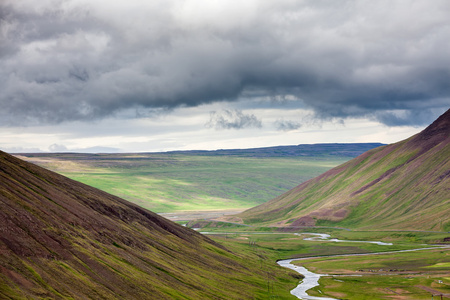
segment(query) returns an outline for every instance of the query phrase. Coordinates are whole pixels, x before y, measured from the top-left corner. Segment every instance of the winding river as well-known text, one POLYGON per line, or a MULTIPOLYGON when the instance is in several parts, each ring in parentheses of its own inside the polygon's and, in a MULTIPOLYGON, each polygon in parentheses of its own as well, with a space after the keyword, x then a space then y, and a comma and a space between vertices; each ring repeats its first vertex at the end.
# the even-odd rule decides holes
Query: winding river
POLYGON ((297 287, 291 290, 291 294, 295 296, 300 299, 311 300, 334 300, 334 298, 318 297, 308 295, 306 291, 320 284, 318 282, 321 276, 328 276, 325 274, 318 274, 311 272, 305 268, 301 266, 297 266, 290 263, 295 260, 300 260, 298 259, 288 259, 286 260, 281 260, 277 262, 280 266, 288 268, 293 270, 303 275, 304 278, 297 287))
MULTIPOLYGON (((281 260, 277 261, 278 265, 294 270, 304 276, 304 277, 297 287, 291 290, 291 294, 295 296, 299 299, 308 300, 340 300, 335 298, 311 296, 307 294, 307 290, 319 285, 318 280, 323 276, 331 276, 326 274, 319 274, 311 272, 304 267, 291 264, 295 261, 324 257, 322 256, 318 256, 316 257, 310 257, 300 258, 281 260)), ((380 245, 393 245, 392 243, 388 243, 377 241, 362 241, 331 239, 329 234, 313 233, 293 233, 298 236, 307 235, 312 235, 312 237, 303 238, 306 240, 312 241, 323 240, 333 242, 343 242, 366 243, 370 243, 380 245)), ((414 249, 380 252, 376 252, 353 254, 330 255, 325 257, 363 256, 366 255, 376 255, 397 253, 404 252, 408 252, 441 248, 449 248, 449 246, 443 246, 439 247, 435 246, 435 247, 420 248, 414 249)), ((222 232, 202 232, 202 234, 225 234, 222 232)), ((249 234, 268 234, 267 232, 263 233, 258 233, 246 233, 249 234)), ((271 233, 274 234, 286 234, 284 233, 271 233)))
MULTIPOLYGON (((308 257, 306 258, 302 258, 281 260, 277 262, 280 266, 288 268, 293 270, 303 275, 304 279, 300 282, 298 286, 292 290, 291 289, 291 294, 295 296, 300 299, 307 300, 340 300, 335 298, 322 297, 312 296, 308 295, 306 291, 320 284, 318 282, 321 276, 329 276, 326 274, 319 274, 311 272, 305 268, 301 266, 292 265, 292 261, 297 261, 306 259, 317 258, 321 257, 308 257)), ((330 239, 330 235, 326 234, 310 233, 304 233, 300 234, 296 233, 296 235, 304 235, 302 234, 314 235, 315 237, 306 238, 303 240, 326 240, 334 242, 347 242, 372 243, 380 245, 392 245, 392 243, 388 243, 373 241, 356 241, 346 240, 330 239)), ((444 246, 442 247, 433 247, 404 250, 371 253, 351 254, 332 255, 326 257, 362 256, 365 255, 393 254, 391 253, 407 252, 440 248, 446 248, 449 246, 444 246)))

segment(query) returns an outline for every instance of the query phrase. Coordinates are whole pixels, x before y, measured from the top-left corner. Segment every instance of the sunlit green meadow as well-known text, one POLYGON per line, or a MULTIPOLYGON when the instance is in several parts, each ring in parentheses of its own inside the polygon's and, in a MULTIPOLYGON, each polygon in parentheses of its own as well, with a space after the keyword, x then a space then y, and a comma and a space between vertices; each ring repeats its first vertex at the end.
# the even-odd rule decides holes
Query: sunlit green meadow
POLYGON ((118 196, 155 212, 172 212, 181 211, 246 209, 267 201, 296 186, 302 182, 319 175, 327 170, 348 160, 348 157, 319 157, 315 158, 287 157, 269 157, 265 158, 222 156, 204 156, 180 154, 166 154, 118 154, 112 155, 56 154, 37 159, 34 162, 68 177, 118 196))

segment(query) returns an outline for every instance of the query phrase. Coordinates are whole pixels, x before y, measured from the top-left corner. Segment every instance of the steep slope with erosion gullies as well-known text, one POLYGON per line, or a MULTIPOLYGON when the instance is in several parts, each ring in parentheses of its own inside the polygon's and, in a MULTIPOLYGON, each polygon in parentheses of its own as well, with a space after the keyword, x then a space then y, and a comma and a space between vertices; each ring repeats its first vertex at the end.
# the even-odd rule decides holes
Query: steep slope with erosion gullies
POLYGON ((280 196, 261 205, 248 210, 237 216, 247 223, 255 223, 282 226, 307 226, 320 225, 367 229, 450 230, 450 138, 450 109, 423 131, 403 141, 373 149, 325 173, 302 184, 280 196))
POLYGON ((265 296, 266 286, 266 274, 258 268, 254 268, 247 258, 240 257, 199 233, 171 222, 153 213, 121 199, 16 158, 0 151, 0 299, 202 299, 251 299, 265 296))

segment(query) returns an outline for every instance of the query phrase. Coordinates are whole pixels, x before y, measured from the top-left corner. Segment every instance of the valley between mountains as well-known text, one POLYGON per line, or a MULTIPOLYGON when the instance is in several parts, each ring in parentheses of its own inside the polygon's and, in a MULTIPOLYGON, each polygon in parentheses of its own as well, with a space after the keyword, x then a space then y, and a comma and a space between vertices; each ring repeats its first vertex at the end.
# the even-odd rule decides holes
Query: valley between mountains
POLYGON ((135 154, 120 158, 113 164, 111 156, 94 155, 90 165, 84 154, 58 154, 53 156, 40 154, 22 154, 14 156, 0 151, 0 299, 297 299, 289 293, 301 279, 300 275, 276 264, 276 260, 315 257, 297 263, 326 276, 321 277, 319 285, 307 292, 316 297, 324 296, 337 299, 427 299, 450 294, 450 252, 448 248, 433 248, 434 244, 449 245, 450 236, 450 109, 423 131, 410 138, 391 145, 366 145, 369 149, 350 152, 344 145, 324 146, 336 148, 302 158, 300 145, 293 148, 271 149, 221 153, 169 153, 151 157, 135 154), (246 211, 207 220, 192 220, 185 226, 170 221, 148 209, 153 204, 167 213, 172 211, 241 209, 246 211), (305 241, 298 233, 326 233, 343 240, 381 241, 385 244, 322 241, 305 241), (330 255, 384 252, 421 248, 425 243, 433 249, 413 252, 386 254, 381 258, 373 256, 334 258, 330 255), (139 195, 159 184, 165 188, 176 187, 157 197, 139 200, 139 195), (134 171, 139 193, 133 193, 133 181, 126 182, 126 188, 120 190, 118 183, 134 171), (84 184, 47 169, 59 169, 78 180, 84 176, 84 184), (108 193, 85 183, 95 182, 97 177, 108 193), (151 171, 145 161, 152 161, 156 177, 144 177, 151 171), (263 187, 271 185, 278 187, 279 197, 263 187), (111 194, 111 190, 122 193, 135 203, 111 194), (201 173, 196 183, 187 179, 201 173), (220 187, 212 197, 215 184, 220 187), (241 182, 253 182, 248 188, 241 182), (22 159, 38 162, 42 167, 22 159), (220 167, 210 173, 214 164, 220 167), (183 170, 184 175, 171 176, 183 170), (246 189, 253 197, 245 197, 246 189), (273 172, 273 182, 268 180, 273 172))

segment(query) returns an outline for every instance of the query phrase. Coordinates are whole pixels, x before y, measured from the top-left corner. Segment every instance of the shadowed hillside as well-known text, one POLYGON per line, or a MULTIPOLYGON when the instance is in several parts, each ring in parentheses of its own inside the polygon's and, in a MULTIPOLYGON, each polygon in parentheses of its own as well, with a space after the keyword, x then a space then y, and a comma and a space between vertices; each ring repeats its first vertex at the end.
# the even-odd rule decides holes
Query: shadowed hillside
POLYGON ((306 182, 270 201, 248 210, 237 216, 247 223, 257 223, 284 226, 311 226, 315 225, 342 226, 353 228, 373 229, 450 230, 450 109, 420 133, 403 141, 371 150, 317 177, 306 182))
POLYGON ((121 199, 96 189, 79 183, 4 153, 0 151, 0 299, 7 299, 165 299, 251 299, 265 296, 267 274, 261 270, 253 268, 250 260, 236 255, 201 234, 173 223, 153 213, 121 199))

